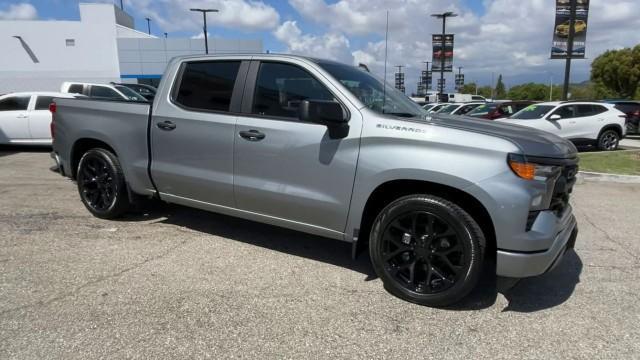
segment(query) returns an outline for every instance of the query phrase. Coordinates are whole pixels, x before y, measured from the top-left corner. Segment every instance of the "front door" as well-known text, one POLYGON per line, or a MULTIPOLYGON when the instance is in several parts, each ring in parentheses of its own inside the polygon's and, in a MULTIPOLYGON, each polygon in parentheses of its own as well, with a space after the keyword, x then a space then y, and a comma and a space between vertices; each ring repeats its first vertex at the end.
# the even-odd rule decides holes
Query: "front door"
POLYGON ((8 143, 12 141, 21 141, 30 140, 28 108, 31 97, 30 95, 17 95, 15 96, 10 96, 0 99, 0 143, 8 143))
POLYGON ((340 100, 335 96, 336 90, 330 89, 318 80, 319 76, 292 63, 272 62, 254 62, 248 76, 244 99, 250 104, 243 104, 243 110, 251 113, 238 117, 234 158, 234 186, 236 202, 239 209, 255 213, 340 232, 344 232, 353 185, 359 148, 360 134, 362 122, 359 112, 353 111, 350 116, 348 137, 332 140, 326 126, 298 120, 298 107, 301 101, 306 99, 327 100, 340 100))
POLYGON ((151 171, 154 182, 162 197, 170 201, 181 203, 192 202, 234 207, 233 194, 233 151, 236 120, 237 116, 233 114, 232 99, 241 94, 244 76, 239 76, 242 61, 232 60, 208 60, 187 62, 183 64, 170 101, 160 101, 152 116, 151 133, 152 162, 151 171))

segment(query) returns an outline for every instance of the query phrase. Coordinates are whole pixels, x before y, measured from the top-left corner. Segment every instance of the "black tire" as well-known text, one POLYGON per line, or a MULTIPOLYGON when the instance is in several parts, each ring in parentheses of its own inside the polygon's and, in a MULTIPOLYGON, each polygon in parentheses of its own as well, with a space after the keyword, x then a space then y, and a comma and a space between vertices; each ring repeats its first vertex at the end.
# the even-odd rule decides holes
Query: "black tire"
POLYGON ((374 269, 388 291, 398 297, 417 304, 440 307, 452 304, 460 300, 474 288, 482 271, 485 243, 484 235, 475 220, 465 211, 457 205, 445 199, 429 195, 417 194, 403 197, 394 201, 382 210, 373 224, 370 236, 370 255, 374 269))
POLYGON ((78 190, 82 201, 85 206, 94 216, 105 219, 111 219, 119 217, 131 208, 124 176, 118 159, 113 153, 105 149, 99 148, 95 148, 84 153, 79 162, 77 174, 76 178, 78 190))
POLYGON ((597 142, 597 146, 599 150, 604 151, 610 151, 617 150, 619 144, 620 138, 619 133, 615 130, 611 129, 603 130, 598 138, 597 142))

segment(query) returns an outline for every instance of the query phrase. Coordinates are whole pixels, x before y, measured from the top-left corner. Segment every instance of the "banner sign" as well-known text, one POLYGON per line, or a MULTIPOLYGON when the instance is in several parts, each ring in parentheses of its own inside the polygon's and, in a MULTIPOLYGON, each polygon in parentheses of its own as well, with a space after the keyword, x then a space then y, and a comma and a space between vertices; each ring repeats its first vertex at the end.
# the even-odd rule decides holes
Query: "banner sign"
POLYGON ((421 82, 423 85, 425 89, 431 89, 432 87, 432 73, 431 71, 423 70, 421 73, 421 82))
POLYGON ((454 38, 454 34, 446 34, 444 38, 444 49, 443 46, 443 38, 442 34, 432 34, 433 56, 432 71, 439 72, 441 71, 442 57, 444 57, 444 72, 451 72, 453 67, 453 58, 454 38))
MULTIPOLYGON (((568 41, 570 28, 571 0, 556 0, 556 12, 555 23, 551 56, 552 59, 567 59, 568 41)), ((585 58, 585 51, 588 13, 589 9, 589 0, 575 0, 576 5, 575 14, 573 48, 571 58, 585 58)))
POLYGON ((464 85, 464 74, 456 74, 455 77, 455 86, 457 90, 461 90, 464 85))

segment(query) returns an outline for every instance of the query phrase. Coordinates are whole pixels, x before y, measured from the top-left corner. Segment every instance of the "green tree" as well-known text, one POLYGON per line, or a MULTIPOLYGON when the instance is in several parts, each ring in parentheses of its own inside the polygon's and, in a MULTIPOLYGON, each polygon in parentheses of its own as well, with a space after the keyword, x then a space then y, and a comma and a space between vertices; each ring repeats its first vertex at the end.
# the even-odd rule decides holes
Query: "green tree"
POLYGON ((505 86, 502 79, 502 74, 499 74, 499 76, 496 84, 495 93, 495 98, 498 99, 505 99, 507 94, 505 86))
POLYGON ((480 95, 488 99, 489 98, 491 98, 492 94, 492 87, 490 86, 483 86, 478 88, 478 95, 480 95))
POLYGON ((545 101, 549 99, 549 86, 544 84, 534 83, 527 83, 525 84, 517 85, 510 88, 508 92, 506 97, 511 100, 526 100, 545 101))
POLYGON ((594 92, 599 97, 609 97, 632 98, 637 96, 640 89, 640 45, 636 45, 633 49, 627 48, 620 50, 610 50, 600 55, 592 62, 591 69, 591 79, 594 84, 594 92))
POLYGON ((464 94, 475 94, 477 85, 475 82, 470 83, 464 84, 460 92, 464 94))

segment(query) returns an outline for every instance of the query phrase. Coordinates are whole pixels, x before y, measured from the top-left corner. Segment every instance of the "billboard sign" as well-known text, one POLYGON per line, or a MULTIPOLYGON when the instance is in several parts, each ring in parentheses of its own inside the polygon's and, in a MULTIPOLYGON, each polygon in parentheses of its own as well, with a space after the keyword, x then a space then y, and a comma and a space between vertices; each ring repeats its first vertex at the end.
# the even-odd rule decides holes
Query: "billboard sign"
MULTIPOLYGON (((570 27, 571 5, 572 0, 556 0, 556 13, 554 29, 553 42, 551 52, 551 59, 566 59, 568 56, 568 42, 570 27)), ((570 58, 584 58, 585 54, 587 26, 588 13, 589 9, 589 0, 574 0, 576 4, 574 27, 573 50, 570 58)))
POLYGON ((454 34, 448 34, 444 35, 444 49, 443 46, 443 34, 432 34, 433 54, 432 72, 433 71, 437 72, 441 71, 442 62, 442 58, 444 58, 444 72, 451 72, 453 68, 453 58, 454 38, 454 34))
POLYGON ((432 87, 432 72, 427 70, 423 70, 421 73, 421 81, 424 86, 425 89, 431 89, 432 87))

